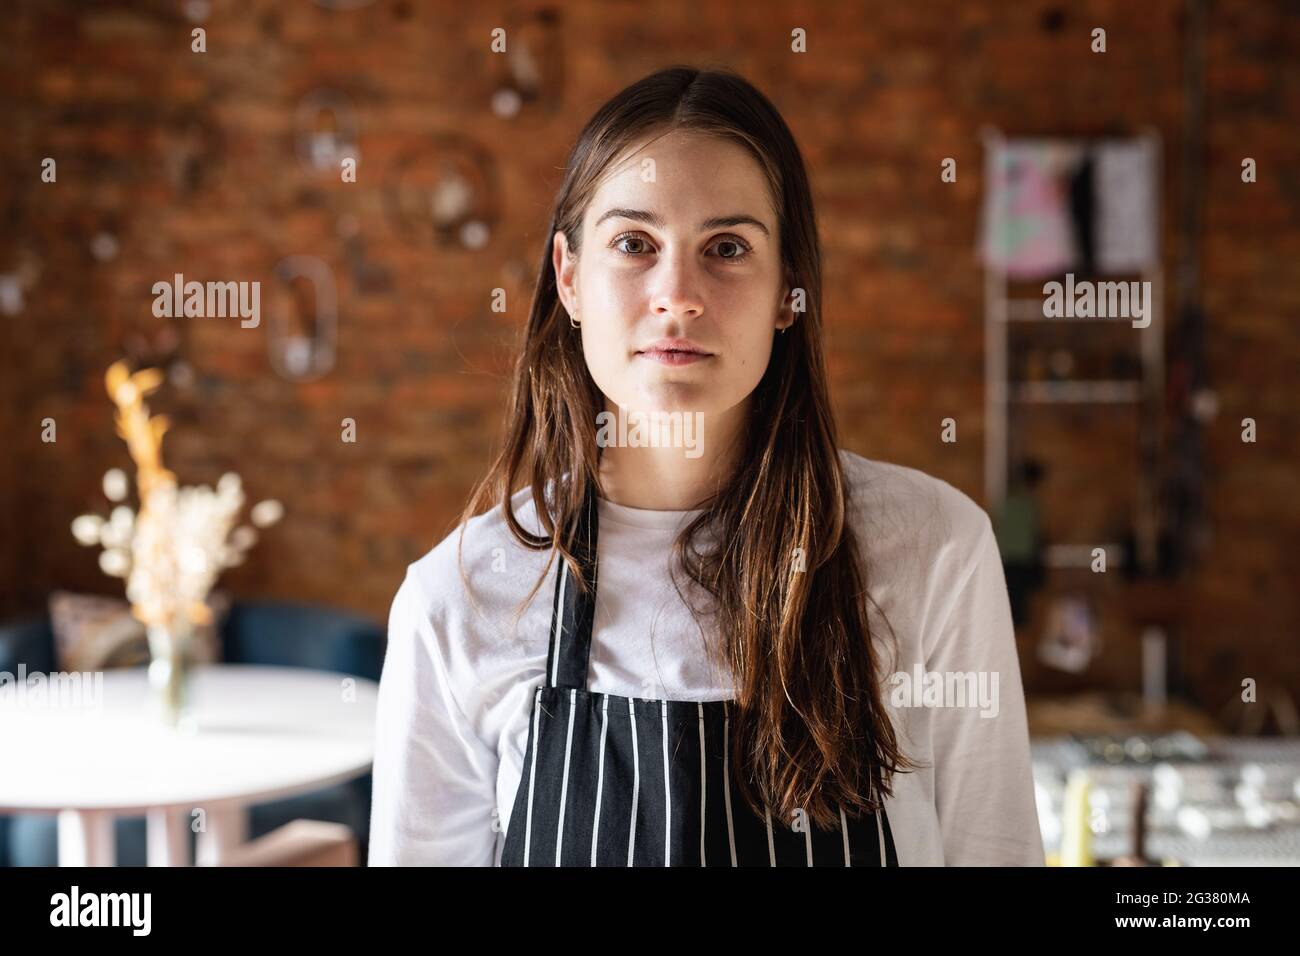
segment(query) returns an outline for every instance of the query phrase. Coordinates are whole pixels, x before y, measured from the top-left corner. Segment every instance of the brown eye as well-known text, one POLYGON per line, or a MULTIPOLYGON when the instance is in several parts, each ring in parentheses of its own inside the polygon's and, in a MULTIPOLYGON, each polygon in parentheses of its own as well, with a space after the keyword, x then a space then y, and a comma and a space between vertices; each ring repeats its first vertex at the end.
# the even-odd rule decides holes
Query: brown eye
POLYGON ((644 238, 631 234, 626 234, 618 237, 612 243, 616 250, 626 255, 634 256, 639 255, 641 250, 634 249, 630 251, 619 247, 625 242, 638 243, 644 243, 644 238))
POLYGON ((747 258, 751 251, 750 247, 741 240, 733 238, 722 238, 715 245, 719 259, 734 262, 741 261, 747 258))

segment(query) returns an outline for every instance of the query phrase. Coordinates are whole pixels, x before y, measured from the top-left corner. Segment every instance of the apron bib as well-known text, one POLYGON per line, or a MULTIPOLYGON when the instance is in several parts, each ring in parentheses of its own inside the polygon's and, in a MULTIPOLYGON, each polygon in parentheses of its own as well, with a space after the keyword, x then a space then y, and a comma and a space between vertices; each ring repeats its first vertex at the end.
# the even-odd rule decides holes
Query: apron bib
POLYGON ((733 790, 729 744, 734 701, 692 701, 627 698, 586 690, 595 604, 597 513, 595 490, 589 488, 578 531, 576 556, 592 589, 586 594, 573 582, 563 559, 557 577, 545 683, 535 693, 524 765, 501 857, 501 866, 899 866, 885 810, 849 819, 841 808, 839 827, 820 829, 805 821, 801 833, 766 814, 758 817, 733 790))

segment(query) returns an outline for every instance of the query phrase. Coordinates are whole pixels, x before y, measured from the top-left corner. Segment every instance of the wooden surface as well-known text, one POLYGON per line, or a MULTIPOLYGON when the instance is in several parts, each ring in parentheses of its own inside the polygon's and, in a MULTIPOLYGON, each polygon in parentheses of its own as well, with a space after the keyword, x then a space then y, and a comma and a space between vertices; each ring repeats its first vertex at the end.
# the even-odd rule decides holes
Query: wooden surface
POLYGON ((1072 734, 1110 734, 1117 735, 1182 731, 1201 736, 1210 736, 1223 733, 1223 729, 1207 714, 1180 702, 1172 701, 1162 707, 1148 707, 1138 695, 1105 694, 1092 693, 1061 697, 1030 697, 1027 703, 1030 736, 1042 737, 1072 734))

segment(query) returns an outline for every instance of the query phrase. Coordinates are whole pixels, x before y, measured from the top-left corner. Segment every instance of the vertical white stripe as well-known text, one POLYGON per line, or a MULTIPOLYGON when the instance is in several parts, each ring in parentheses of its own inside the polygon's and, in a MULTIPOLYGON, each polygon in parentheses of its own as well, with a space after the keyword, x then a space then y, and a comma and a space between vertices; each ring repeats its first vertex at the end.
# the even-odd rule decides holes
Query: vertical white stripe
POLYGON ((843 841, 845 867, 851 867, 851 856, 849 836, 846 818, 841 804, 839 810, 843 841))
POLYGON ((608 695, 603 695, 602 719, 596 800, 593 828, 591 856, 591 866, 596 866, 602 795, 603 791, 603 767, 606 742, 609 699, 608 695))
POLYGON ((634 700, 629 698, 628 702, 632 736, 634 776, 631 815, 631 824, 629 836, 628 855, 628 867, 633 866, 637 819, 637 815, 639 795, 639 763, 634 704, 634 700))
POLYGON ((813 867, 813 851, 811 839, 812 822, 805 813, 805 818, 802 822, 805 829, 807 867, 813 867))
POLYGON ((769 853, 769 865, 773 867, 776 865, 772 826, 771 822, 770 809, 765 806, 765 816, 767 837, 769 853))
POLYGON ((558 816, 556 843, 555 866, 561 866, 561 853, 567 797, 567 787, 571 755, 571 749, 576 708, 576 689, 571 689, 570 709, 566 741, 566 747, 558 816))
POLYGON ((540 718, 540 698, 542 690, 539 686, 535 695, 534 720, 532 734, 532 752, 527 809, 527 815, 525 823, 525 841, 523 861, 523 866, 529 866, 533 802, 537 762, 537 754, 540 744, 539 730, 540 718))
POLYGON ((665 790, 665 857, 664 866, 671 866, 671 831, 672 809, 668 741, 667 700, 663 700, 661 704, 663 751, 663 767, 665 790))
POLYGON ((880 864, 882 867, 887 866, 885 841, 881 819, 881 813, 883 813, 883 800, 881 810, 876 813, 876 820, 879 837, 880 855, 880 864))
POLYGON ((558 683, 558 668, 564 636, 564 626, 568 572, 568 566, 561 555, 560 560, 561 565, 560 572, 561 577, 559 603, 556 613, 556 636, 552 666, 551 681, 552 687, 558 683))
POLYGON ((701 791, 700 814, 700 867, 706 867, 706 800, 707 778, 705 723, 703 704, 699 703, 698 707, 700 750, 700 781, 701 791))
POLYGON ((731 865, 737 867, 737 860, 731 802, 731 778, 729 768, 729 706, 724 703, 724 801, 726 812, 731 865))

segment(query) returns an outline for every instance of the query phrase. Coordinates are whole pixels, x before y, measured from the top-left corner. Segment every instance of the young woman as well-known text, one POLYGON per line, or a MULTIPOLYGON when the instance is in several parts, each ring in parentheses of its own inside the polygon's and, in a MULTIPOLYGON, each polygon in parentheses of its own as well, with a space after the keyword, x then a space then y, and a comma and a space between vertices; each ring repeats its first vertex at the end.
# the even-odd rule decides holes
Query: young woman
POLYGON ((1002 566, 987 515, 965 494, 925 473, 838 450, 822 352, 821 255, 808 179, 796 142, 771 101, 734 73, 677 68, 658 71, 617 94, 589 120, 565 168, 515 375, 504 448, 470 502, 460 528, 410 567, 394 601, 379 699, 370 864, 712 866, 1042 865, 1023 696, 1002 566))

